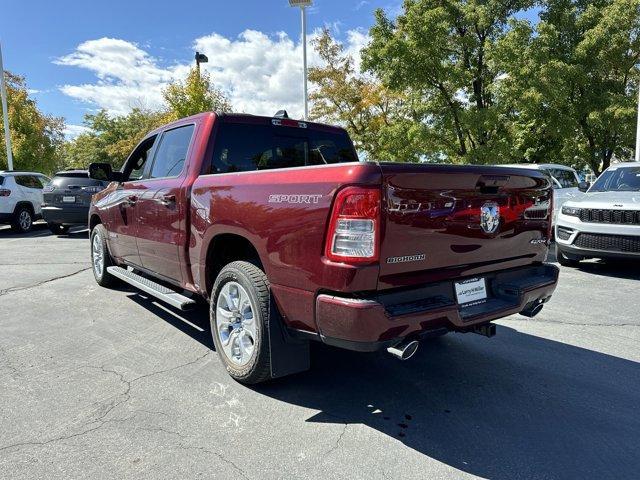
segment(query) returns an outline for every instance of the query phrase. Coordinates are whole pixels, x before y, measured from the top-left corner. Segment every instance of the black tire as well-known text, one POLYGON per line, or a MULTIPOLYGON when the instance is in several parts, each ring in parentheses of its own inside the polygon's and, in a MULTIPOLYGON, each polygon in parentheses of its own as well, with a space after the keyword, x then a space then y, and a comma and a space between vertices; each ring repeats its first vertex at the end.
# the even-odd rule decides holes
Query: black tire
POLYGON ((53 234, 58 235, 66 234, 68 232, 69 228, 68 226, 52 223, 48 224, 48 227, 53 234))
POLYGON ((92 270, 96 281, 100 286, 109 287, 116 285, 119 280, 107 271, 107 267, 115 265, 109 253, 106 241, 106 230, 102 224, 97 224, 91 232, 90 243, 92 270), (96 258, 94 250, 94 241, 102 256, 103 262, 102 269, 96 268, 96 258))
POLYGON ((17 208, 14 214, 13 220, 11 226, 14 231, 20 233, 27 233, 32 230, 33 222, 33 211, 29 206, 23 205, 17 208))
POLYGON ((211 331, 216 350, 230 376, 237 381, 244 384, 255 384, 263 382, 271 378, 270 349, 268 334, 270 321, 277 321, 277 310, 271 298, 269 283, 265 273, 253 264, 245 261, 235 261, 225 266, 219 274, 212 289, 210 305, 210 317, 211 331), (227 355, 224 350, 218 329, 216 320, 218 299, 223 288, 230 282, 238 283, 249 296, 255 324, 255 339, 253 339, 253 351, 249 360, 245 365, 239 365, 233 362, 227 355))
POLYGON ((555 255, 557 260, 560 265, 568 267, 577 267, 580 261, 569 257, 562 252, 557 243, 556 242, 555 249, 555 255))

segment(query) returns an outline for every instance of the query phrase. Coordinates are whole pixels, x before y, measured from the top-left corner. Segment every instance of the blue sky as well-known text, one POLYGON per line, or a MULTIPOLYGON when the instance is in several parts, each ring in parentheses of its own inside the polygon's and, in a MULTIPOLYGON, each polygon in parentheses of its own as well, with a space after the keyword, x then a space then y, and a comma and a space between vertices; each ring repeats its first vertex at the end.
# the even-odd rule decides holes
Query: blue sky
MULTIPOLYGON (((190 65, 196 48, 203 50, 212 61, 205 67, 213 74, 214 81, 230 95, 236 109, 258 113, 271 113, 281 107, 297 113, 300 95, 300 20, 298 10, 288 6, 287 0, 197 1, 184 2, 120 0, 86 2, 72 1, 15 0, 4 2, 0 19, 0 38, 2 42, 5 68, 25 77, 41 109, 48 113, 65 117, 72 133, 80 130, 73 126, 82 124, 83 113, 105 107, 117 115, 134 106, 154 107, 158 104, 161 90, 167 82, 184 75, 190 65)), ((373 9, 382 7, 393 15, 399 11, 402 0, 316 0, 308 16, 309 33, 328 25, 353 53, 359 50, 373 21, 373 9)))

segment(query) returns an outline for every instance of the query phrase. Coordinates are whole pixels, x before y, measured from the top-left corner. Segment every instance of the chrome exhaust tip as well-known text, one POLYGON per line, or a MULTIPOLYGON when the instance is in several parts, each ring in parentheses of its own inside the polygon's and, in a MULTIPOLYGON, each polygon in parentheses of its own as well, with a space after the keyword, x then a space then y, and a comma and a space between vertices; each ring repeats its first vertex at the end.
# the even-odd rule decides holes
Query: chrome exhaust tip
POLYGON ((522 315, 531 318, 535 317, 542 309, 544 305, 544 303, 540 301, 539 301, 529 306, 519 313, 522 315))
POLYGON ((396 345, 391 347, 387 348, 387 352, 399 359, 403 361, 407 360, 413 356, 416 352, 419 346, 419 342, 415 340, 409 341, 403 341, 396 345))

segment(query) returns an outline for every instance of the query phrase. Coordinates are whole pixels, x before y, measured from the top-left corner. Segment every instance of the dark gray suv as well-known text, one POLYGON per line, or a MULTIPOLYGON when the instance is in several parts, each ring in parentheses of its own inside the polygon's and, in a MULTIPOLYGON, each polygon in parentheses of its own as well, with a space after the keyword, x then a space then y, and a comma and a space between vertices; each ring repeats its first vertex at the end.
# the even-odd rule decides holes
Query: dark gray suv
POLYGON ((65 234, 71 225, 88 225, 88 213, 92 195, 102 190, 108 184, 106 182, 89 178, 87 170, 69 170, 56 173, 51 182, 44 188, 43 193, 42 215, 52 232, 56 234, 65 234))

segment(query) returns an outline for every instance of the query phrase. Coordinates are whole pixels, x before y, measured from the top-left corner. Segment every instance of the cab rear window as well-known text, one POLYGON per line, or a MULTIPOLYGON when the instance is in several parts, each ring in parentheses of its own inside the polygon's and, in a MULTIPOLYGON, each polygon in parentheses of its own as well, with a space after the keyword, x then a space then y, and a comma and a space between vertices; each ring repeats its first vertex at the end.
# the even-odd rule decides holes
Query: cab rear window
POLYGON ((212 173, 224 173, 237 172, 341 163, 358 161, 354 148, 346 132, 338 132, 316 131, 312 129, 292 128, 276 126, 230 123, 222 123, 217 134, 211 169, 212 173))

